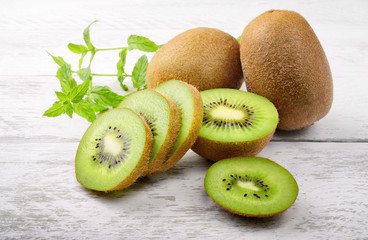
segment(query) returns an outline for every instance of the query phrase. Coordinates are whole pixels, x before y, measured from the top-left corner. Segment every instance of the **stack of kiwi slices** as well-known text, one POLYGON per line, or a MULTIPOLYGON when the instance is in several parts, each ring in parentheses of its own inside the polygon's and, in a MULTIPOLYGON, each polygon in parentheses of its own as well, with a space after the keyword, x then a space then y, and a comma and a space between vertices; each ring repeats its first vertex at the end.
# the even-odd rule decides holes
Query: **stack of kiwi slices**
POLYGON ((202 98, 197 89, 186 83, 176 80, 171 80, 157 87, 157 90, 144 90, 136 92, 127 96, 116 109, 109 110, 98 117, 87 130, 80 143, 78 148, 75 161, 76 177, 80 184, 87 188, 99 191, 109 191, 123 189, 134 183, 139 177, 166 171, 175 165, 190 148, 194 143, 201 128, 203 115, 202 98))

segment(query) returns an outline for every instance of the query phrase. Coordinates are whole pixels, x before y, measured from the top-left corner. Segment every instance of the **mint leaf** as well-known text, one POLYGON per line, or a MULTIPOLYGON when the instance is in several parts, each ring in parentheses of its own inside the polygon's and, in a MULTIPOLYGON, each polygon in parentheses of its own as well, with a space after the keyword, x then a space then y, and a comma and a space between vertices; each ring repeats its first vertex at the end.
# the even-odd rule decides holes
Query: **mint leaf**
POLYGON ((58 116, 64 113, 65 113, 65 109, 64 105, 62 101, 56 101, 48 110, 47 109, 43 115, 43 116, 54 117, 58 116))
POLYGON ((61 67, 62 66, 66 63, 65 62, 62 57, 58 56, 58 57, 52 55, 51 53, 47 52, 53 59, 55 62, 56 63, 61 67))
POLYGON ((243 36, 239 36, 237 39, 238 43, 239 42, 241 41, 241 37, 243 36))
POLYGON ((95 49, 95 48, 92 44, 90 40, 90 28, 93 23, 98 22, 98 20, 96 20, 94 21, 87 26, 84 30, 83 35, 84 40, 89 50, 95 49))
POLYGON ((81 69, 84 57, 86 56, 87 52, 81 54, 81 59, 80 57, 78 68, 81 69))
POLYGON ((113 108, 117 107, 124 98, 124 96, 119 95, 111 91, 111 89, 107 86, 94 86, 91 91, 89 96, 90 96, 91 99, 98 104, 104 106, 112 106, 113 108))
POLYGON ((71 43, 70 44, 69 42, 68 47, 70 51, 75 53, 80 54, 88 52, 88 49, 83 45, 79 45, 71 43))
POLYGON ((134 35, 130 35, 128 38, 128 50, 130 50, 137 49, 146 52, 153 52, 157 51, 158 47, 154 42, 145 37, 141 36, 134 35))
POLYGON ((93 122, 96 118, 95 112, 94 111, 90 105, 86 100, 81 100, 80 102, 76 103, 73 106, 75 114, 76 113, 80 116, 86 119, 90 122, 93 122))
POLYGON ((89 105, 93 110, 95 112, 103 112, 109 109, 109 108, 96 103, 91 99, 88 96, 86 99, 85 97, 86 103, 87 101, 89 105))
POLYGON ((148 60, 146 55, 144 55, 140 57, 135 65, 132 73, 132 77, 133 87, 137 89, 140 89, 146 85, 146 73, 148 65, 148 60))
POLYGON ((61 92, 55 91, 55 93, 60 101, 64 102, 68 100, 67 94, 66 96, 65 94, 61 92))
POLYGON ((70 101, 66 101, 65 103, 64 101, 65 111, 66 113, 71 119, 73 115, 73 107, 70 101))
POLYGON ((88 91, 90 82, 88 81, 86 81, 81 84, 75 87, 69 92, 68 97, 71 101, 71 102, 76 103, 80 102, 83 98, 87 92, 88 91))
POLYGON ((124 67, 125 67, 127 52, 128 52, 127 48, 123 48, 119 53, 119 60, 117 64, 117 68, 118 72, 119 75, 123 73, 125 73, 124 67))
POLYGON ((123 82, 126 77, 127 76, 120 76, 119 75, 118 80, 122 89, 126 91, 128 91, 128 86, 123 83, 123 82))
POLYGON ((87 67, 79 70, 78 73, 79 76, 83 81, 90 80, 92 79, 90 66, 87 67))
POLYGON ((72 76, 72 73, 70 64, 64 63, 58 70, 56 76, 59 79, 63 93, 67 94, 71 91, 70 90, 74 88, 77 84, 75 80, 72 76))

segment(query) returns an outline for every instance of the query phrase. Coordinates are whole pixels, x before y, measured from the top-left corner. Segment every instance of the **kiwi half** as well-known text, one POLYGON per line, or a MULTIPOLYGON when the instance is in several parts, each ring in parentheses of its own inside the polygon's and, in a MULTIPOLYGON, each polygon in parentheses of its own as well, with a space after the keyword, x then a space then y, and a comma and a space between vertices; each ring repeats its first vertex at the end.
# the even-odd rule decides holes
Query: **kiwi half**
POLYGON ((260 152, 268 143, 272 137, 276 128, 278 121, 278 114, 276 109, 272 103, 265 98, 255 94, 233 89, 212 89, 201 92, 204 108, 204 114, 202 126, 200 132, 196 141, 192 148, 193 151, 202 156, 213 161, 217 161, 225 158, 241 156, 254 156, 260 152))
POLYGON ((76 154, 75 163, 76 178, 80 184, 87 188, 100 191, 107 191, 123 189, 134 183, 147 169, 152 150, 153 142, 153 138, 152 133, 145 121, 134 112, 128 109, 113 109, 102 114, 93 122, 84 135, 80 143, 76 154))
POLYGON ((204 185, 208 194, 214 202, 229 211, 240 215, 252 217, 269 217, 281 213, 289 208, 296 200, 298 193, 298 186, 294 178, 286 169, 269 159, 257 157, 241 157, 237 158, 232 158, 223 160, 216 163, 211 166, 205 176, 204 185))
POLYGON ((130 108, 144 118, 148 124, 153 134, 154 141, 152 155, 150 160, 149 167, 145 175, 148 175, 153 173, 160 169, 163 163, 167 158, 174 146, 179 136, 180 124, 180 112, 178 106, 171 100, 157 91, 151 90, 143 90, 134 93, 126 97, 117 108, 130 108))
POLYGON ((178 139, 176 143, 167 160, 163 164, 159 170, 160 173, 166 171, 175 165, 185 154, 191 147, 194 143, 197 137, 202 125, 203 115, 203 105, 201 96, 199 91, 193 86, 182 81, 176 80, 171 80, 158 86, 155 90, 163 94, 168 97, 172 100, 178 105, 180 110, 181 126, 178 139))

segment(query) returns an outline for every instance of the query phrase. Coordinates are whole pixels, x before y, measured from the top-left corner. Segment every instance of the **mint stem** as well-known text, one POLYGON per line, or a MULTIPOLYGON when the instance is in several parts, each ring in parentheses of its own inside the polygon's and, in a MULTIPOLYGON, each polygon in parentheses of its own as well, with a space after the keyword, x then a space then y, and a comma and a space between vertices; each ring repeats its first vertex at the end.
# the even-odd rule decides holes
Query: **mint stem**
POLYGON ((108 48, 100 49, 96 49, 96 51, 105 51, 116 50, 120 50, 124 48, 125 47, 118 47, 114 48, 108 48))

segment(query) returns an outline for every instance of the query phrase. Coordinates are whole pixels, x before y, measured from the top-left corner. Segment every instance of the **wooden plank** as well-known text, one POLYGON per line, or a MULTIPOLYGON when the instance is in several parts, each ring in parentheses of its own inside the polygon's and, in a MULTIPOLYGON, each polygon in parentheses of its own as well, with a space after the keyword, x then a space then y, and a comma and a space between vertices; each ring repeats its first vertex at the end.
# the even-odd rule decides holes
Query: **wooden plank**
POLYGON ((368 192, 368 143, 271 143, 260 155, 274 160, 289 170, 295 177, 299 185, 300 192, 297 200, 291 208, 281 215, 266 219, 255 219, 239 217, 229 213, 216 206, 208 197, 203 187, 203 180, 210 163, 192 152, 188 152, 179 164, 168 172, 144 178, 128 189, 108 194, 94 192, 85 189, 78 184, 74 176, 74 156, 78 143, 27 143, 20 144, 15 143, 0 143, 0 148, 3 156, 0 160, 0 174, 2 178, 0 185, 0 238, 65 238, 120 239, 124 237, 136 239, 145 237, 152 238, 194 238, 205 239, 209 238, 274 239, 294 238, 317 239, 364 239, 368 234, 366 218, 368 214, 368 205, 366 199, 368 192))

